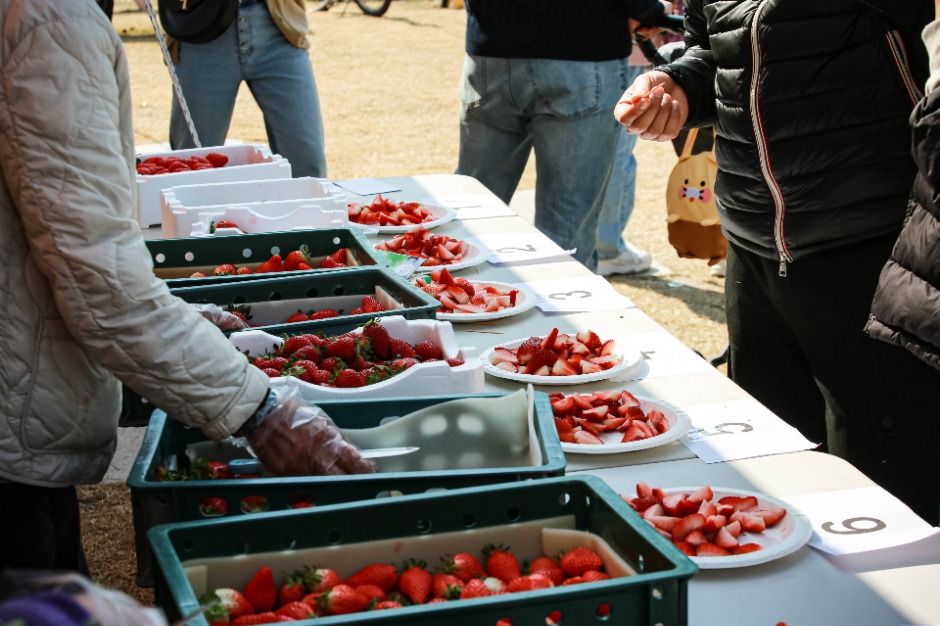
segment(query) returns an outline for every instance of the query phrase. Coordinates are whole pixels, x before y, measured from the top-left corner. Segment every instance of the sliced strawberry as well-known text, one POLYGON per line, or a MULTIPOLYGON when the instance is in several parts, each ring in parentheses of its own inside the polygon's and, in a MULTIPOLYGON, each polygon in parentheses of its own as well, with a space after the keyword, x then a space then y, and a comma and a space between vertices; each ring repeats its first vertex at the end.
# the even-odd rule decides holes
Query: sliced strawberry
POLYGON ((667 432, 669 428, 669 421, 663 413, 655 409, 651 409, 647 414, 647 419, 650 424, 655 430, 659 434, 667 432))
POLYGON ((785 508, 771 505, 767 505, 747 511, 749 513, 762 517, 764 520, 766 527, 773 527, 783 519, 788 511, 785 508))
POLYGON ((544 349, 548 349, 552 348, 557 337, 559 332, 558 328, 553 328, 543 339, 540 346, 544 349))
POLYGON ((731 553, 726 549, 711 543, 704 543, 696 547, 696 557, 702 557, 727 556, 731 553))
POLYGON ((603 422, 608 415, 609 409, 606 405, 600 405, 584 411, 582 413, 582 417, 589 420, 597 422, 603 422))
POLYGON ((696 556, 696 552, 695 547, 683 541, 674 541, 674 545, 681 551, 688 556, 692 557, 696 556))
POLYGON ((661 517, 666 515, 664 510, 661 504, 657 503, 649 507, 643 512, 643 516, 645 519, 649 519, 653 517, 661 517))
POLYGON ((503 362, 515 365, 519 364, 518 358, 514 352, 505 348, 497 347, 494 351, 492 359, 493 365, 498 365, 503 362))
POLYGON ((574 411, 575 405, 573 398, 570 396, 566 396, 559 400, 551 402, 554 414, 567 414, 574 411))
POLYGON ((586 375, 595 373, 603 371, 602 367, 587 360, 581 360, 580 365, 581 373, 586 375))
POLYGON ((556 376, 567 376, 576 375, 578 372, 564 358, 556 360, 551 369, 551 373, 556 376))
POLYGON ((701 514, 707 518, 711 516, 717 516, 718 514, 717 508, 715 504, 711 502, 707 501, 703 501, 699 507, 697 512, 701 514))
POLYGON ((748 511, 758 506, 758 499, 754 496, 724 496, 718 500, 718 505, 728 505, 732 506, 739 511, 748 511))
POLYGON ((659 503, 657 499, 653 497, 639 497, 628 499, 627 502, 634 510, 641 513, 650 507, 659 503))
POLYGON ((680 520, 680 518, 662 515, 662 516, 643 517, 652 523, 658 528, 671 534, 675 527, 675 526, 680 520))
POLYGON ((763 532, 766 528, 766 524, 763 517, 747 512, 742 512, 738 512, 740 522, 743 529, 748 532, 763 532))
POLYGON ((597 436, 585 430, 575 431, 575 441, 580 444, 593 445, 602 445, 603 441, 597 436))
POLYGON ((501 362, 495 365, 498 368, 512 373, 518 372, 517 366, 512 364, 508 362, 501 362))
POLYGON ((706 533, 714 533, 723 528, 727 524, 727 520, 724 516, 716 515, 706 516, 706 521, 703 530, 706 533))
POLYGON ((724 528, 734 537, 738 537, 742 531, 741 523, 738 520, 728 522, 724 528))
POLYGON ((688 499, 697 503, 701 503, 704 501, 711 501, 713 498, 713 494, 712 489, 708 486, 704 486, 689 494, 688 499))
POLYGON ((761 550, 762 546, 756 543, 747 543, 738 546, 734 551, 734 554, 744 554, 761 550))
POLYGON ((694 546, 700 545, 704 543, 708 543, 708 539, 702 530, 698 529, 690 532, 685 536, 684 540, 688 543, 694 546))
MULTIPOLYGON (((705 523, 705 518, 699 514, 695 513, 680 520, 673 529, 673 538, 677 540, 685 539, 690 532, 703 528, 705 523)), ((671 509, 664 502, 664 507, 667 512, 671 509)))
POLYGON ((715 544, 727 550, 733 550, 739 546, 737 539, 726 528, 722 527, 717 532, 715 536, 715 544))

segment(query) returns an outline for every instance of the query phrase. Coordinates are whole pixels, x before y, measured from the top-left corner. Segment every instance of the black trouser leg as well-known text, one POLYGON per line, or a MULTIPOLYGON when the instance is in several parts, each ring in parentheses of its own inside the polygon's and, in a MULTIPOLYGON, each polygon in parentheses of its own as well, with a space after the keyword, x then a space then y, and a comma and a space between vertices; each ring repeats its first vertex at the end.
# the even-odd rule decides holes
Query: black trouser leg
POLYGON ((78 502, 75 487, 55 488, 38 487, 16 483, 0 483, 0 501, 4 506, 4 512, 0 517, 0 569, 5 568, 70 570, 88 575, 88 569, 81 542, 78 502))

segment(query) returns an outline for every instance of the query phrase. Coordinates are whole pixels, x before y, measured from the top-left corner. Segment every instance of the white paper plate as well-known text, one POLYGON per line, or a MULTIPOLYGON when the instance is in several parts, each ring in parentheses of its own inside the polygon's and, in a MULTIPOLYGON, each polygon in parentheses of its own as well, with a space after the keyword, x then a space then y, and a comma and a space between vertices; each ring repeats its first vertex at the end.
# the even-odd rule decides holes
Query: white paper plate
POLYGON ((636 350, 625 350, 618 348, 618 355, 622 358, 620 363, 606 370, 590 374, 582 374, 566 376, 548 376, 514 373, 496 367, 491 360, 496 348, 515 348, 522 344, 529 337, 504 343, 492 347, 484 351, 480 356, 485 372, 493 376, 510 380, 538 385, 574 385, 605 380, 615 377, 636 365, 642 360, 642 355, 636 350))
POLYGON ((418 203, 428 210, 434 219, 418 224, 395 226, 386 225, 382 226, 371 224, 362 224, 349 220, 348 225, 381 234, 398 234, 405 233, 419 226, 429 230, 447 223, 453 220, 457 215, 456 211, 447 207, 422 203, 418 203))
POLYGON ((596 455, 616 454, 636 451, 653 448, 675 442, 687 433, 691 425, 688 415, 670 404, 657 400, 636 395, 645 414, 652 409, 656 409, 662 412, 669 422, 669 429, 664 433, 647 439, 625 443, 621 442, 624 433, 618 431, 608 432, 597 436, 605 442, 604 445, 561 442, 562 449, 569 453, 596 455))
POLYGON ((489 251, 485 251, 472 243, 468 243, 468 249, 467 253, 463 259, 457 262, 446 265, 426 266, 419 267, 415 270, 415 274, 421 274, 447 268, 450 272, 475 266, 486 262, 490 255, 489 251))
MULTIPOLYGON (((469 281, 475 286, 492 286, 502 289, 514 289, 518 291, 516 298, 516 305, 493 312, 471 313, 436 313, 436 319, 443 321, 448 321, 454 323, 466 323, 488 321, 512 316, 529 310, 537 304, 539 298, 524 285, 492 281, 469 281)), ((419 269, 424 272, 424 267, 419 269)))
MULTIPOLYGON (((728 488, 711 487, 714 495, 712 502, 716 503, 723 496, 756 496, 759 506, 769 504, 787 509, 787 513, 777 525, 760 533, 750 533, 743 530, 738 538, 739 544, 756 543, 762 546, 762 550, 738 555, 703 557, 688 557, 701 569, 726 569, 751 566, 766 563, 794 553, 807 543, 813 534, 812 526, 807 517, 792 506, 776 498, 751 491, 728 488)), ((682 492, 693 493, 698 487, 663 488, 666 494, 682 492)))

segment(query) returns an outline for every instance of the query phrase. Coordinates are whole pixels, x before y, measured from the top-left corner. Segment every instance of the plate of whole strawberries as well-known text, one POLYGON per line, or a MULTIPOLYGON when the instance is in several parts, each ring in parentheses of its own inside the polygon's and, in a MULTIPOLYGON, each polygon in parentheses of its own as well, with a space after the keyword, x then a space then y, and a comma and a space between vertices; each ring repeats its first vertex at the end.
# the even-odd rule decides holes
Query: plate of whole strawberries
POLYGON ((677 441, 688 432, 690 421, 687 415, 668 404, 654 399, 636 396, 624 390, 571 394, 555 393, 549 395, 556 425, 563 450, 570 453, 587 454, 614 454, 648 449, 677 441))
POLYGON ((573 334, 560 332, 558 328, 552 328, 547 335, 516 340, 487 349, 481 356, 485 372, 494 376, 521 382, 545 385, 558 385, 579 384, 610 379, 631 368, 641 360, 641 356, 636 350, 629 353, 617 348, 615 340, 610 339, 604 340, 592 330, 583 330, 573 334))
POLYGON ((445 268, 415 278, 415 286, 435 297, 442 304, 436 315, 438 320, 454 322, 475 322, 499 319, 515 315, 530 310, 537 302, 537 298, 530 290, 521 285, 490 281, 470 281, 465 278, 454 278, 445 268))
POLYGON ((641 482, 636 485, 636 494, 624 499, 652 528, 668 539, 702 569, 720 569, 750 566, 765 563, 792 554, 808 542, 812 535, 812 526, 806 517, 785 502, 769 496, 739 489, 702 487, 653 488, 641 482))
POLYGON ((374 249, 420 258, 424 261, 418 272, 428 272, 444 268, 452 270, 461 269, 481 264, 489 258, 490 252, 466 241, 440 234, 434 234, 423 226, 419 226, 401 234, 376 244, 374 249))
POLYGON ((362 205, 353 202, 347 203, 347 213, 350 224, 376 230, 382 234, 404 233, 418 226, 429 229, 442 225, 453 220, 456 215, 455 211, 446 207, 425 204, 416 202, 396 201, 390 200, 378 195, 370 204, 362 205))

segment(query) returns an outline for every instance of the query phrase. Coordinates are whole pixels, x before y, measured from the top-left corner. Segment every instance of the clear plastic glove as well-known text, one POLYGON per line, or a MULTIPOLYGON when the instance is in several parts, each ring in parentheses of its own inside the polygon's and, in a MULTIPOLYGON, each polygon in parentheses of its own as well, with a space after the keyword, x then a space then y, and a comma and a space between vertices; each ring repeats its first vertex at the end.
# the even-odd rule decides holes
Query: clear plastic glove
POLYGON ((206 319, 211 322, 222 331, 233 331, 251 328, 247 321, 238 315, 227 311, 217 305, 209 303, 191 303, 190 306, 202 315, 206 319))
POLYGON ((614 110, 614 116, 629 132, 647 140, 660 141, 672 140, 676 137, 688 118, 689 104, 685 90, 662 71, 651 71, 640 75, 621 97, 614 110))
POLYGON ((278 396, 275 406, 269 410, 260 423, 246 438, 266 470, 276 475, 334 475, 372 473, 377 469, 372 462, 362 458, 356 448, 346 440, 331 418, 318 407, 306 405, 292 386, 276 390, 278 396))

